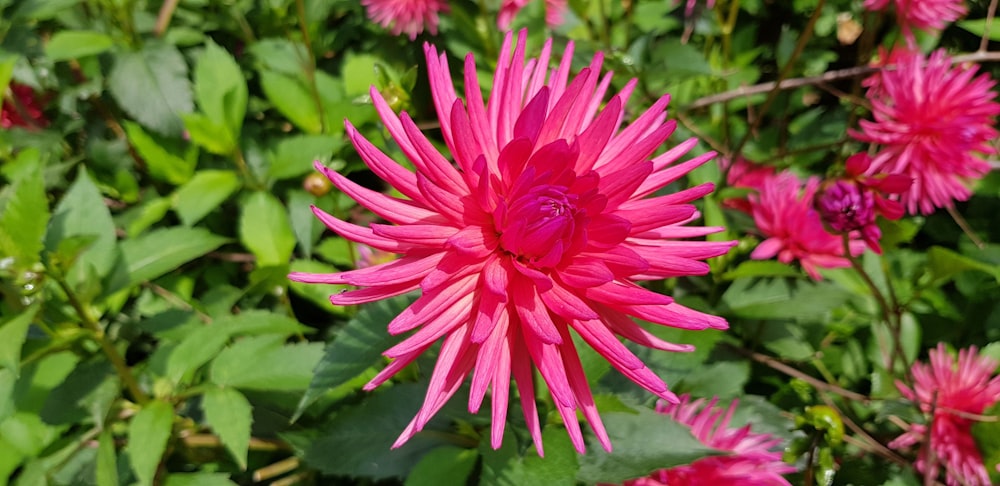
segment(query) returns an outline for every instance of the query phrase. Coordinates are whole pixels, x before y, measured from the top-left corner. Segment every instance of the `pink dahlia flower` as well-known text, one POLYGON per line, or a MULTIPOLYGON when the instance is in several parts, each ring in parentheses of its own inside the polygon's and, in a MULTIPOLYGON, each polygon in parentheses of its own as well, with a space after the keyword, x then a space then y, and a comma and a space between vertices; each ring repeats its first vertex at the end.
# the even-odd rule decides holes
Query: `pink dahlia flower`
MULTIPOLYGON (((521 9, 528 4, 532 0, 503 0, 497 19, 498 27, 502 30, 507 30, 510 26, 514 18, 521 9)), ((567 0, 545 0, 546 24, 551 28, 557 27, 563 23, 563 16, 567 8, 567 0)))
MULTIPOLYGON (((850 261, 845 258, 842 237, 826 232, 819 214, 813 207, 813 201, 819 187, 819 179, 811 176, 803 186, 797 176, 790 172, 782 172, 765 180, 758 193, 749 195, 751 213, 758 229, 765 238, 751 253, 751 258, 760 260, 775 258, 784 263, 790 263, 797 260, 805 271, 815 280, 822 279, 817 268, 838 268, 850 266, 850 261)), ((857 255, 864 251, 865 243, 857 238, 857 233, 851 233, 850 254, 857 255)))
MULTIPOLYGON (((720 167, 726 175, 726 183, 729 187, 748 189, 759 191, 766 181, 775 175, 775 167, 758 164, 741 157, 734 162, 725 158, 718 159, 720 167)), ((735 197, 722 200, 724 206, 738 210, 748 214, 752 212, 752 208, 747 198, 743 197, 735 197)))
POLYGON ((878 254, 882 253, 880 243, 881 231, 876 222, 876 216, 880 215, 890 220, 900 219, 906 211, 898 201, 887 199, 886 194, 898 194, 906 192, 913 182, 909 177, 898 174, 881 174, 877 176, 864 176, 865 172, 870 168, 871 159, 866 153, 852 155, 847 159, 844 177, 825 182, 816 197, 815 204, 824 223, 836 233, 843 234, 858 232, 869 248, 878 254))
POLYGON ((893 448, 921 445, 916 464, 918 470, 937 478, 940 465, 946 468, 946 481, 949 486, 986 486, 992 484, 971 431, 975 418, 1000 401, 1000 376, 992 376, 998 364, 988 357, 978 355, 975 346, 959 351, 957 362, 946 350, 944 344, 940 344, 929 353, 930 364, 916 363, 912 366, 913 389, 898 381, 897 387, 905 398, 918 404, 922 412, 929 416, 930 437, 927 441, 928 425, 914 424, 903 434, 888 445, 893 448), (928 461, 928 451, 933 453, 933 460, 928 461))
POLYGON ((976 76, 977 67, 952 67, 951 59, 940 49, 926 59, 920 55, 905 56, 898 60, 895 68, 881 71, 877 85, 869 90, 869 98, 872 104, 874 121, 860 121, 861 132, 850 132, 856 139, 881 145, 872 162, 868 174, 896 173, 911 177, 914 183, 900 198, 910 214, 930 214, 937 208, 953 206, 955 200, 966 200, 971 194, 969 187, 972 181, 983 177, 991 168, 980 154, 992 154, 996 152, 990 143, 997 138, 999 132, 993 127, 994 116, 1000 113, 1000 105, 995 101, 994 82, 987 73, 976 76))
POLYGON ((730 428, 729 423, 737 404, 736 400, 726 409, 716 406, 716 397, 706 403, 704 399, 690 401, 690 396, 682 395, 678 404, 659 403, 656 411, 666 414, 678 422, 691 428, 692 434, 705 445, 731 454, 728 455, 705 457, 689 464, 658 471, 647 477, 626 481, 623 486, 689 486, 702 485, 725 486, 791 486, 782 475, 793 472, 796 468, 782 461, 781 440, 766 434, 752 433, 750 424, 740 428, 730 428))
POLYGON ((666 401, 678 401, 666 384, 619 341, 620 336, 646 346, 669 351, 690 351, 693 347, 661 341, 630 318, 686 329, 726 329, 726 320, 681 306, 670 298, 638 286, 635 281, 708 273, 704 259, 725 254, 734 242, 687 241, 721 229, 685 225, 699 216, 692 202, 713 190, 711 183, 647 198, 711 158, 708 154, 674 165, 697 142, 692 138, 658 156, 654 155, 677 125, 666 121, 667 95, 622 130, 625 103, 636 84, 634 80, 604 103, 611 74, 601 76, 602 56, 599 52, 588 67, 570 78, 571 43, 557 68, 549 70, 551 42, 545 44, 538 59, 525 60, 526 32, 521 31, 514 46, 512 34, 506 36, 489 98, 484 103, 473 56, 465 58, 465 100, 455 94, 445 54, 425 45, 431 89, 445 142, 455 165, 433 147, 406 113, 397 116, 373 87, 370 93, 383 123, 413 165, 415 173, 389 158, 347 123, 347 134, 369 167, 406 197, 396 198, 362 188, 336 172, 318 165, 337 187, 393 225, 354 226, 313 208, 319 218, 342 237, 403 256, 390 263, 334 274, 291 274, 296 281, 349 284, 364 288, 331 296, 332 303, 343 305, 371 302, 419 289, 423 294, 387 326, 392 335, 417 330, 384 354, 394 360, 364 387, 369 390, 383 383, 444 338, 422 408, 397 441, 397 447, 421 430, 472 373, 468 409, 478 412, 489 387, 492 391, 492 445, 499 448, 504 430, 511 378, 516 383, 529 431, 542 454, 540 421, 536 410, 533 366, 539 371, 578 451, 585 448, 576 413, 580 410, 605 449, 611 449, 571 336, 572 330, 626 376, 666 401))
POLYGON ((395 35, 406 33, 412 41, 426 29, 432 34, 436 34, 439 21, 438 13, 442 11, 447 11, 448 7, 446 0, 361 0, 362 5, 366 7, 367 14, 371 20, 388 29, 395 35))
POLYGON ((942 30, 947 24, 951 23, 965 15, 967 11, 964 0, 864 0, 864 7, 871 11, 882 11, 887 9, 890 3, 894 5, 897 21, 908 43, 915 44, 915 40, 913 36, 913 29, 926 30, 942 30))

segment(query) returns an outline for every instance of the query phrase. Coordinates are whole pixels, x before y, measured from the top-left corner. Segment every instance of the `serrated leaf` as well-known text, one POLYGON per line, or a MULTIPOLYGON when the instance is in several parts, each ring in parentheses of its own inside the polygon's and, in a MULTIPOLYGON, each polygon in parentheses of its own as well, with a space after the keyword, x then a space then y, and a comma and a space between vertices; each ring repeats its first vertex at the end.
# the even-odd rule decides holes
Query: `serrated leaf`
POLYGON ((132 117, 147 127, 161 134, 176 137, 181 135, 183 127, 180 117, 181 113, 189 113, 193 111, 193 100, 191 87, 188 78, 188 68, 183 57, 176 47, 163 43, 148 41, 140 51, 122 53, 116 56, 115 62, 108 77, 108 89, 120 106, 132 117))
POLYGON ((293 334, 306 332, 310 329, 286 316, 258 310, 251 310, 240 314, 218 319, 214 323, 196 328, 193 332, 189 332, 171 352, 166 364, 166 376, 176 383, 180 382, 188 373, 197 369, 214 358, 231 338, 238 335, 261 335, 268 334, 286 337, 293 334))
POLYGON ((60 61, 80 58, 105 52, 113 46, 113 41, 111 37, 103 33, 92 31, 73 31, 63 30, 55 33, 45 46, 45 54, 52 61, 60 61))
POLYGON ((128 428, 128 443, 125 449, 129 456, 132 468, 135 473, 140 484, 145 485, 152 485, 160 461, 172 432, 174 413, 172 406, 167 402, 159 400, 153 400, 148 403, 132 418, 128 428))
POLYGON ((115 245, 116 240, 114 223, 109 211, 100 193, 85 170, 81 166, 76 179, 56 207, 49 224, 45 237, 46 249, 50 251, 57 251, 62 242, 75 236, 87 236, 90 240, 87 247, 76 260, 74 267, 82 270, 80 275, 86 275, 86 266, 91 266, 98 276, 102 277, 108 273, 114 264, 116 250, 115 245))
POLYGON ((199 58, 195 70, 195 94, 200 110, 214 123, 224 127, 228 143, 233 147, 239 138, 247 105, 247 86, 241 69, 232 56, 225 50, 210 40, 206 44, 205 49, 199 58))
POLYGON ((152 231, 137 238, 123 241, 121 247, 124 261, 128 274, 128 285, 133 285, 154 279, 176 269, 182 265, 217 248, 227 241, 226 238, 216 235, 203 228, 172 227, 152 231))
POLYGON ((306 343, 283 345, 284 336, 266 335, 242 339, 223 350, 212 362, 210 369, 210 380, 217 385, 253 390, 302 390, 308 387, 313 369, 322 356, 322 343, 306 343))
POLYGON ((201 113, 186 113, 181 115, 184 128, 191 141, 197 145, 212 153, 227 156, 233 154, 236 148, 236 143, 228 133, 227 129, 224 125, 214 122, 207 116, 201 113))
POLYGON ((21 349, 26 338, 28 328, 33 320, 39 308, 38 304, 32 306, 0 324, 0 369, 9 369, 15 377, 19 376, 20 371, 21 349))
POLYGON ((7 200, 0 218, 0 257, 13 257, 15 268, 27 268, 39 260, 46 229, 50 216, 41 171, 33 171, 13 183, 11 197, 7 200))
POLYGON ((95 478, 97 486, 119 486, 117 464, 117 456, 115 448, 113 435, 109 429, 105 429, 99 434, 95 472, 95 478))
POLYGON ((424 455, 406 478, 405 486, 436 486, 448 484, 455 485, 466 484, 468 478, 476 464, 479 453, 474 449, 466 449, 454 446, 444 446, 435 449, 424 455))
POLYGON ((251 434, 252 416, 252 407, 245 397, 239 392, 232 388, 209 388, 202 397, 202 407, 205 413, 205 419, 208 424, 216 433, 227 450, 233 455, 241 469, 245 470, 247 466, 247 456, 251 434))
POLYGON ((322 132, 323 121, 317 108, 316 101, 303 81, 297 77, 266 70, 259 73, 261 86, 267 98, 282 115, 306 133, 317 134, 322 132))
POLYGON ((172 198, 174 208, 184 225, 192 226, 218 207, 234 193, 241 185, 239 178, 233 171, 223 170, 204 170, 198 172, 186 183, 175 192, 172 198))
POLYGON ((181 157, 173 153, 165 147, 161 140, 146 132, 139 124, 126 120, 122 123, 130 143, 146 163, 146 167, 152 177, 158 180, 167 182, 173 185, 179 185, 188 181, 194 172, 197 161, 196 157, 181 157))
POLYGON ((842 304, 850 298, 850 293, 839 286, 829 282, 812 282, 801 280, 790 281, 786 279, 765 278, 763 279, 740 279, 735 281, 722 296, 722 301, 731 313, 741 317, 752 319, 793 319, 804 321, 821 319, 832 309, 842 304))
POLYGON ((338 332, 336 339, 328 345, 322 358, 317 364, 306 392, 302 398, 295 414, 296 418, 310 405, 327 390, 340 386, 358 375, 368 368, 378 363, 382 352, 401 340, 401 336, 392 336, 385 330, 388 323, 413 301, 412 296, 400 296, 393 298, 374 302, 363 307, 356 317, 338 332))
POLYGON ((604 451, 598 443, 589 443, 586 455, 580 458, 580 468, 576 479, 590 483, 619 483, 625 480, 646 476, 657 470, 690 463, 705 456, 717 454, 715 450, 707 447, 691 435, 690 430, 667 416, 648 409, 640 409, 637 414, 614 412, 601 414, 615 451, 611 453, 604 451))
POLYGON ((243 206, 239 227, 240 242, 256 256, 258 267, 287 264, 295 245, 295 239, 286 209, 278 199, 265 192, 255 192, 249 196, 243 206))

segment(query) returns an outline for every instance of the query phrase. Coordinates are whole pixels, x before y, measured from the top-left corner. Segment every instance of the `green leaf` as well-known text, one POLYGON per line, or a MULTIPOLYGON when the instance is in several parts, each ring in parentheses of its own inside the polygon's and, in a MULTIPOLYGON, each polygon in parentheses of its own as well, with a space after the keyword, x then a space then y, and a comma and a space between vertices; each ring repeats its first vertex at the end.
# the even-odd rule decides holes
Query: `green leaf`
POLYGON ((945 247, 934 246, 927 251, 928 268, 936 284, 942 284, 952 279, 959 273, 972 270, 980 271, 988 274, 1000 281, 1000 266, 994 265, 967 257, 945 247))
POLYGON ((51 38, 45 46, 45 54, 52 62, 74 59, 99 54, 113 47, 113 41, 111 37, 103 33, 92 31, 57 31, 51 38))
POLYGON ((850 293, 837 285, 829 282, 813 282, 802 280, 776 279, 740 279, 735 281, 722 296, 722 302, 728 307, 728 311, 738 316, 750 319, 795 319, 801 321, 821 319, 831 310, 842 304, 850 298, 850 293))
POLYGON ((122 122, 130 143, 146 163, 146 167, 152 177, 158 180, 167 182, 173 185, 179 185, 188 181, 194 172, 198 157, 180 157, 166 148, 166 142, 146 132, 139 124, 126 120, 122 122))
POLYGON ((317 231, 322 225, 318 220, 312 210, 317 198, 311 194, 301 189, 294 189, 287 194, 290 223, 302 254, 309 258, 312 254, 314 238, 319 236, 317 231))
POLYGON ((167 476, 164 486, 237 486, 234 482, 229 479, 227 474, 221 473, 212 473, 201 472, 197 473, 175 473, 167 476))
POLYGON ((392 336, 386 330, 386 325, 413 301, 413 296, 400 296, 393 298, 374 302, 363 307, 356 317, 337 333, 336 339, 327 346, 325 353, 314 370, 308 389, 300 401, 295 417, 296 418, 310 405, 326 391, 344 384, 380 361, 382 352, 401 340, 401 336, 392 336))
POLYGON ((183 128, 179 114, 193 112, 193 103, 191 87, 188 78, 188 68, 183 57, 176 47, 164 43, 154 42, 147 42, 141 51, 121 53, 117 56, 108 78, 109 91, 121 107, 132 117, 148 128, 167 136, 180 136, 183 128))
POLYGON ((233 154, 237 146, 235 141, 229 133, 224 125, 214 122, 207 116, 201 113, 186 113, 180 115, 185 129, 192 142, 210 152, 219 155, 227 156, 233 154))
POLYGON ((87 266, 91 266, 98 276, 102 277, 108 273, 114 264, 116 250, 115 245, 116 240, 114 223, 109 211, 100 193, 85 170, 81 167, 75 180, 56 208, 50 221, 46 235, 46 250, 57 251, 60 243, 72 237, 85 235, 92 238, 87 249, 80 253, 73 267, 84 271, 80 275, 85 275, 87 266))
POLYGON ((577 479, 586 482, 619 483, 625 480, 645 476, 657 470, 690 463, 698 459, 718 453, 693 437, 687 427, 676 422, 667 416, 648 409, 641 409, 638 414, 615 412, 601 414, 614 448, 614 453, 605 452, 600 445, 592 441, 588 445, 588 452, 581 459, 577 479))
POLYGON ((113 435, 109 429, 104 429, 99 436, 95 471, 96 477, 95 477, 97 486, 119 486, 117 463, 117 456, 115 448, 113 435))
MULTIPOLYGON (((396 384, 368 395, 362 403, 342 409, 320 433, 318 437, 306 445, 303 458, 305 463, 326 474, 370 477, 376 479, 392 477, 404 477, 429 451, 446 443, 432 434, 417 434, 401 447, 393 449, 392 445, 419 409, 425 394, 425 386, 413 384, 396 384)), ((432 429, 435 422, 434 418, 426 429, 432 429)))
POLYGON ((20 372, 21 349, 26 338, 28 328, 40 307, 35 304, 10 318, 0 324, 0 369, 9 369, 16 378, 20 372))
POLYGON ((352 98, 369 94, 369 88, 377 83, 377 79, 375 70, 375 66, 379 59, 370 55, 361 54, 361 55, 351 53, 347 55, 342 68, 342 72, 351 74, 345 77, 344 82, 344 89, 347 96, 352 98))
POLYGON ((259 73, 261 86, 267 98, 281 114, 303 131, 312 134, 322 133, 323 121, 317 108, 316 101, 308 87, 297 77, 266 70, 259 73))
POLYGON ((241 469, 245 470, 247 466, 247 456, 251 434, 252 414, 252 407, 245 397, 239 392, 232 388, 210 388, 204 394, 202 400, 202 407, 205 413, 205 420, 218 435, 223 444, 236 460, 241 469))
POLYGON ((239 228, 240 242, 256 256, 258 267, 287 264, 295 245, 295 239, 286 209, 278 199, 266 192, 255 192, 246 200, 240 220, 239 228))
POLYGON ((722 278, 726 280, 736 280, 741 278, 756 277, 794 277, 800 275, 800 271, 789 265, 773 260, 749 260, 741 263, 734 269, 723 274, 722 278))
POLYGON ((197 369, 215 357, 218 353, 233 336, 242 335, 277 335, 283 338, 293 334, 300 334, 309 330, 290 317, 259 310, 250 310, 237 315, 230 316, 216 320, 213 324, 201 326, 186 334, 184 338, 171 352, 166 364, 166 376, 175 383, 181 382, 188 373, 197 369))
POLYGON ((13 74, 14 69, 20 56, 4 52, 5 53, 0 53, 0 88, 1 92, 7 93, 6 92, 13 74))
POLYGON ((279 141, 270 155, 269 176, 274 179, 284 179, 298 177, 313 171, 313 161, 318 160, 328 161, 332 154, 340 150, 345 142, 340 138, 323 135, 301 135, 283 139, 279 141))
POLYGON ((572 486, 577 484, 575 477, 579 468, 578 455, 564 427, 550 426, 543 431, 542 439, 545 446, 545 458, 538 456, 537 451, 532 447, 522 456, 518 454, 513 440, 505 440, 501 449, 496 451, 490 449, 488 443, 489 438, 485 438, 480 448, 483 458, 483 469, 480 484, 515 486, 526 484, 549 485, 554 486, 561 485, 572 486))
POLYGON ((172 196, 173 206, 183 224, 187 226, 192 226, 218 207, 232 195, 241 185, 239 178, 235 172, 227 170, 203 170, 196 173, 189 181, 179 188, 172 196))
POLYGON ((435 449, 426 454, 417 464, 406 478, 405 486, 436 486, 448 484, 453 485, 466 484, 468 478, 476 464, 478 457, 478 452, 473 449, 466 449, 454 446, 444 446, 435 449))
POLYGON ((162 220, 163 218, 171 208, 172 204, 169 198, 161 197, 147 199, 139 205, 131 208, 119 216, 117 220, 120 225, 124 226, 126 234, 129 239, 135 238, 144 232, 152 225, 162 220))
POLYGON ((125 266, 128 273, 128 285, 134 285, 154 279, 176 269, 182 265, 217 248, 227 241, 226 238, 216 235, 203 228, 172 227, 152 231, 137 238, 123 241, 121 245, 125 266))
MULTIPOLYGON (((996 420, 989 421, 973 421, 972 428, 972 434, 978 448, 982 456, 983 464, 989 472, 993 484, 1000 484, 1000 471, 998 471, 997 466, 1000 462, 1000 421, 996 420)), ((1000 417, 1000 402, 983 411, 983 415, 995 417, 1000 417)))
POLYGON ((234 147, 240 135, 247 106, 248 92, 242 70, 235 60, 226 50, 209 40, 202 54, 199 58, 195 70, 195 96, 201 111, 215 124, 225 128, 224 134, 228 137, 226 142, 234 147))
POLYGON ((46 229, 50 216, 41 171, 33 171, 13 183, 11 197, 7 200, 0 218, 0 257, 14 257, 16 268, 28 268, 39 260, 46 229))
MULTIPOLYGON (((974 19, 955 22, 958 26, 977 36, 981 37, 986 31, 986 25, 987 19, 983 18, 984 19, 974 19)), ((994 22, 988 36, 990 40, 1000 41, 1000 29, 995 22, 994 22)))
POLYGON ((140 484, 145 485, 152 485, 160 461, 172 432, 174 413, 172 406, 167 402, 159 400, 153 400, 146 404, 132 419, 128 428, 128 442, 125 449, 129 456, 132 468, 136 475, 140 484))
POLYGON ((210 380, 217 385, 252 390, 302 390, 308 387, 313 369, 322 357, 323 350, 322 343, 303 343, 283 346, 284 336, 266 335, 250 337, 240 340, 222 351, 213 361, 210 368, 210 380))

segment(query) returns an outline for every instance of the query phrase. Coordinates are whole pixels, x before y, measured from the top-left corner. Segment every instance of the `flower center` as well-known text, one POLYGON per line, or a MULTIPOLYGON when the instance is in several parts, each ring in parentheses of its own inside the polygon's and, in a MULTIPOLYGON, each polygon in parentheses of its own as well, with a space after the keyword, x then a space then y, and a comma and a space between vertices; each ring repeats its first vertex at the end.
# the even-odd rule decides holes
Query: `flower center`
POLYGON ((573 244, 578 237, 582 226, 581 212, 577 208, 578 195, 568 192, 568 187, 553 185, 539 185, 530 188, 520 194, 513 194, 506 204, 500 206, 495 214, 496 229, 500 236, 500 244, 507 251, 519 257, 534 267, 545 268, 553 267, 560 262, 564 254, 573 244))

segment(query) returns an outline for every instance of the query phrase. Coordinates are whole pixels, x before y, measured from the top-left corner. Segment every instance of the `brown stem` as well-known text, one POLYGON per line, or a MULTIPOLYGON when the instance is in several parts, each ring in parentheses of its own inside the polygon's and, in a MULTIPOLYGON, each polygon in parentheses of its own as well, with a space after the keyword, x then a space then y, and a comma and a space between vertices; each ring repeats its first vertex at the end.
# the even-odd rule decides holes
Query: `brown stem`
POLYGON ((180 0, 165 0, 158 13, 154 29, 154 33, 157 37, 161 37, 165 32, 171 21, 174 12, 180 0))
POLYGON ((753 134, 760 125, 771 106, 776 100, 782 88, 782 84, 791 72, 797 60, 804 50, 807 43, 811 38, 814 30, 814 26, 820 17, 826 0, 819 0, 808 22, 793 51, 779 73, 774 85, 761 107, 757 116, 753 118, 746 132, 730 155, 732 162, 724 171, 728 173, 728 168, 733 166, 740 155, 742 150, 753 134))
POLYGON ((984 32, 980 41, 979 52, 985 52, 988 46, 991 27, 996 11, 998 4, 998 0, 991 0, 988 10, 984 26, 984 32))
POLYGON ((848 390, 836 385, 822 381, 807 374, 772 357, 742 348, 736 347, 729 347, 737 352, 757 362, 765 365, 789 376, 804 381, 819 390, 824 391, 838 395, 850 400, 858 401, 864 404, 870 403, 871 399, 867 396, 848 390))
MULTIPOLYGON (((740 87, 721 93, 700 98, 682 108, 685 112, 714 104, 752 95, 813 85, 823 82, 829 82, 871 74, 881 69, 880 67, 868 66, 858 66, 856 67, 848 68, 826 72, 820 75, 772 81, 744 87, 740 87)), ((952 64, 970 62, 974 63, 1000 61, 1000 52, 975 52, 951 57, 952 64)), ((884 67, 891 68, 892 64, 884 67)))
POLYGON ((321 99, 315 77, 316 65, 315 57, 312 50, 312 46, 306 22, 304 0, 296 0, 297 13, 299 26, 307 54, 307 62, 305 66, 305 70, 310 89, 310 93, 316 106, 319 116, 321 133, 326 133, 327 129, 323 105, 321 99))
POLYGON ((985 249, 985 244, 974 232, 965 219, 953 206, 947 206, 946 209, 949 214, 962 230, 979 249, 985 249))

